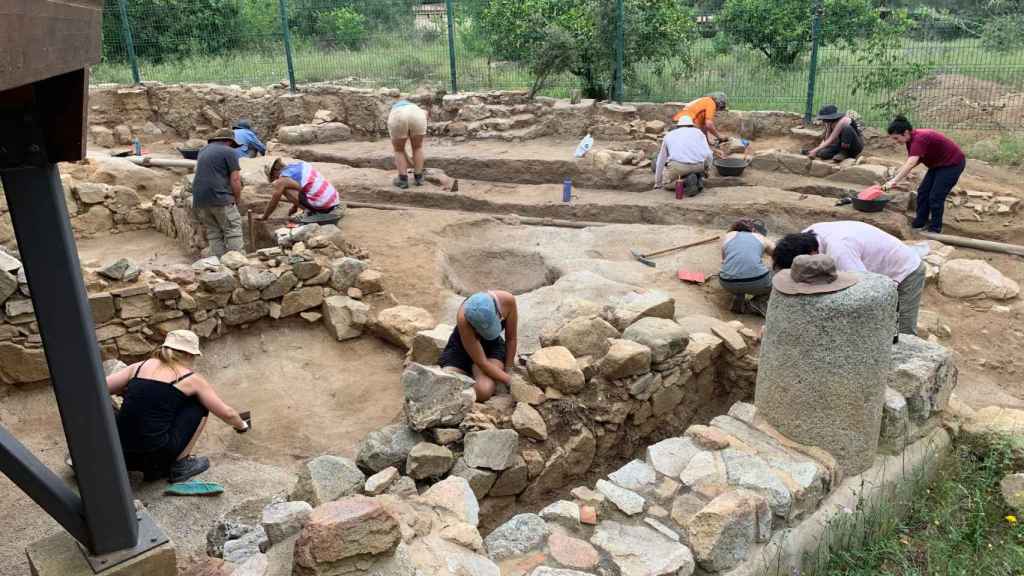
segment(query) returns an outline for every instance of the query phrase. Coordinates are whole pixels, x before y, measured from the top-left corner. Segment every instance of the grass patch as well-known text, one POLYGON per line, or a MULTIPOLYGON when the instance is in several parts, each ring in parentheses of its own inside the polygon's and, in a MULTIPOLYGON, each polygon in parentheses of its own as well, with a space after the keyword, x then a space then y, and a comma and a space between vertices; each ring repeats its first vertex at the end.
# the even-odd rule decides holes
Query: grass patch
POLYGON ((1016 132, 1006 132, 997 134, 973 132, 955 132, 950 135, 961 145, 968 157, 983 160, 993 164, 1020 168, 1024 166, 1024 134, 1016 132))
POLYGON ((869 513, 858 534, 849 535, 859 546, 833 553, 816 572, 827 576, 1017 576, 1024 574, 1024 517, 1017 519, 1006 508, 999 491, 999 482, 1011 469, 1012 456, 1010 446, 997 444, 980 456, 961 446, 956 448, 943 464, 934 483, 916 482, 907 493, 869 513), (895 513, 902 507, 905 514, 895 513))

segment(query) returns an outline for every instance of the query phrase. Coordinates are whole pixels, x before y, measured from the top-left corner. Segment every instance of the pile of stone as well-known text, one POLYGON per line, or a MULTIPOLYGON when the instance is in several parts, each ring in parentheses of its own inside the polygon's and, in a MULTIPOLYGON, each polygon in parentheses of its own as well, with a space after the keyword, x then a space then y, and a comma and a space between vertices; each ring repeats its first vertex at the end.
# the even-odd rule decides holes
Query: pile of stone
POLYGON ((989 192, 960 189, 956 189, 950 196, 949 201, 953 206, 966 208, 973 211, 978 217, 995 215, 1009 217, 1015 215, 1021 208, 1021 199, 1014 196, 999 195, 989 192))
POLYGON ((782 172, 813 177, 860 186, 869 186, 886 182, 896 173, 892 167, 878 164, 869 164, 860 159, 849 159, 839 164, 829 161, 813 160, 804 155, 778 150, 764 150, 754 154, 750 165, 753 169, 770 172, 782 172))
MULTIPOLYGON (((329 333, 340 341, 360 336, 369 325, 369 307, 358 299, 383 291, 381 273, 367 269, 366 262, 350 257, 332 258, 300 242, 288 249, 274 248, 262 249, 251 255, 234 252, 197 261, 191 266, 177 266, 155 271, 143 271, 125 258, 97 271, 86 271, 86 284, 102 357, 132 360, 148 355, 171 330, 191 329, 204 339, 215 339, 231 329, 243 328, 263 318, 279 319, 299 316, 311 323, 323 322, 329 333)), ((3 306, 0 322, 0 383, 21 384, 47 379, 48 373, 32 305, 19 261, 5 254, 0 257, 0 302, 3 306)), ((320 236, 311 236, 309 246, 328 242, 320 236)))
POLYGON ((76 237, 90 237, 98 235, 126 231, 148 229, 152 227, 152 203, 143 201, 137 191, 131 186, 100 183, 76 180, 70 175, 63 175, 62 180, 67 208, 76 237))
POLYGON ((893 348, 892 358, 893 368, 890 380, 885 390, 885 399, 880 437, 882 446, 899 451, 916 439, 924 432, 937 415, 945 411, 958 381, 958 369, 955 364, 952 350, 930 341, 915 336, 902 334, 893 348))
POLYGON ((516 500, 535 503, 587 473, 595 461, 629 457, 647 438, 679 434, 695 420, 724 412, 735 400, 750 396, 758 365, 750 343, 755 334, 715 319, 694 316, 674 321, 674 301, 662 293, 650 292, 626 297, 604 315, 577 317, 541 337, 542 348, 530 356, 525 370, 516 369, 510 386, 485 403, 474 403, 473 379, 433 367, 453 329, 446 324, 419 331, 411 338, 410 362, 402 378, 405 400, 405 421, 371 433, 360 446, 356 463, 370 474, 392 468, 425 485, 450 475, 466 478, 487 513, 508 511, 516 500))
POLYGON ((343 141, 350 139, 353 131, 347 125, 338 121, 335 113, 329 110, 318 110, 314 115, 311 122, 292 126, 281 126, 276 133, 277 140, 284 144, 319 144, 343 141))
POLYGON ((753 405, 738 403, 727 414, 713 419, 710 426, 693 425, 684 434, 648 446, 644 460, 633 460, 597 482, 594 489, 583 486, 571 490, 572 500, 559 500, 535 514, 520 514, 495 530, 483 541, 490 557, 509 565, 539 567, 531 574, 559 574, 558 570, 579 570, 586 574, 612 573, 689 576, 699 568, 703 573, 725 573, 743 563, 777 530, 793 525, 815 510, 836 481, 836 462, 824 452, 786 440, 759 415, 753 405))

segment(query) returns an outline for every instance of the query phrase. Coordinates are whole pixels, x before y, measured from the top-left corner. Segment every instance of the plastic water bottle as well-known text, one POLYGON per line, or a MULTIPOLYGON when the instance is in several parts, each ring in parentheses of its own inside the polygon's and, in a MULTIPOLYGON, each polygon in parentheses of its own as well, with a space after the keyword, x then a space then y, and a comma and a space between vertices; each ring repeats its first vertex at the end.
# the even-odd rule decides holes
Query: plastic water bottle
POLYGON ((575 158, 582 158, 589 152, 593 145, 594 141, 591 135, 588 133, 580 142, 575 152, 575 158))
POLYGON ((675 197, 677 200, 681 200, 685 198, 684 180, 680 178, 681 179, 677 179, 675 186, 675 197))
POLYGON ((572 200, 573 183, 570 178, 566 178, 563 183, 562 200, 563 202, 568 203, 572 200))
POLYGON ((134 155, 137 156, 141 156, 142 152, 141 143, 138 138, 134 138, 133 141, 134 155))

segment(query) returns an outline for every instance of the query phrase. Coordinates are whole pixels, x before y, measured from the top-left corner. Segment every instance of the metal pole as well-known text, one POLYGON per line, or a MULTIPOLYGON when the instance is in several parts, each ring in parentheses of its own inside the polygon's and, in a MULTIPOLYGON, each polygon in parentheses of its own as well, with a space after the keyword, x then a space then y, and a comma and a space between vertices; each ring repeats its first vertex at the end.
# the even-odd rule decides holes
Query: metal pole
POLYGON ((624 0, 617 0, 616 13, 616 43, 615 98, 620 104, 625 98, 624 80, 625 24, 624 0))
POLYGON ((289 84, 289 89, 291 93, 296 93, 296 85, 292 50, 290 34, 287 4, 287 0, 279 0, 279 10, 282 27, 288 74, 289 84))
POLYGON ((122 34, 126 47, 132 70, 133 83, 137 85, 141 83, 141 77, 140 73, 128 16, 127 7, 127 0, 119 0, 119 9, 122 27, 122 34))
MULTIPOLYGON (((138 535, 138 523, 103 372, 92 319, 57 166, 51 163, 0 171, 15 234, 27 278, 54 391, 72 460, 76 463, 76 474, 89 541, 83 542, 93 554, 104 554, 136 546, 138 535)), ((52 496, 66 500, 57 491, 52 496)))
POLYGON ((811 124, 814 110, 814 101, 818 59, 818 52, 820 37, 821 20, 823 12, 821 0, 815 0, 814 4, 812 20, 812 40, 808 84, 808 88, 804 119, 806 124, 811 124))
POLYGON ((451 88, 453 94, 458 92, 457 74, 455 45, 455 28, 453 0, 446 0, 446 9, 447 15, 448 45, 451 83, 451 88))

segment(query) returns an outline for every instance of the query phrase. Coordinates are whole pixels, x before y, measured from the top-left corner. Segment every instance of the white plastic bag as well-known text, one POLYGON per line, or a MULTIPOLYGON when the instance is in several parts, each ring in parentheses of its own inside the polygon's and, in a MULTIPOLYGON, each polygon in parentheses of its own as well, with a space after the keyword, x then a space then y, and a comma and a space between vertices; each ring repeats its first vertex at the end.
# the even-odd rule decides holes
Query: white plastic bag
POLYGON ((588 133, 580 142, 576 149, 575 154, 575 158, 582 158, 590 151, 593 146, 594 141, 591 135, 588 133))

